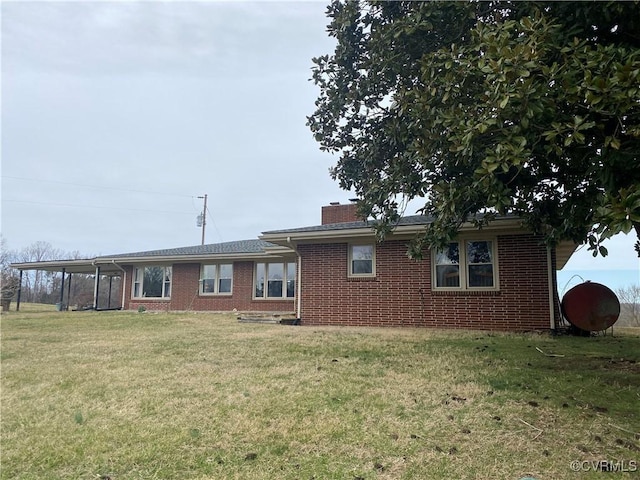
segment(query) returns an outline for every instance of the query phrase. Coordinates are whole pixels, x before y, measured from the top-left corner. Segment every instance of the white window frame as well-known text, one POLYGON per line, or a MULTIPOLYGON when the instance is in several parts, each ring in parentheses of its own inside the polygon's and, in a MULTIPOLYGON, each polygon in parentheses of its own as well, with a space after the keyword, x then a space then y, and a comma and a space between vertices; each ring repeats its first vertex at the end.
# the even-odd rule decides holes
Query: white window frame
POLYGON ((459 286, 438 286, 437 263, 439 249, 432 249, 432 289, 435 291, 495 291, 499 290, 499 271, 497 251, 497 239, 494 237, 489 238, 483 237, 465 237, 449 242, 458 244, 459 258, 459 286), (491 248, 491 263, 487 263, 469 264, 467 256, 468 244, 473 242, 490 242, 491 248), (475 265, 492 265, 492 286, 469 286, 469 267, 475 265))
POLYGON ((154 299, 167 300, 171 298, 172 282, 172 266, 162 265, 144 265, 142 266, 134 267, 133 276, 131 296, 135 299, 154 299), (162 268, 163 270, 161 296, 146 296, 144 293, 144 273, 146 268, 162 268), (139 294, 136 297, 136 287, 138 287, 139 294), (167 278, 169 279, 167 283, 167 278))
POLYGON ((351 278, 372 278, 376 276, 376 243, 353 243, 348 245, 348 276, 351 278), (353 268, 353 262, 358 259, 354 259, 354 249, 360 247, 371 247, 372 256, 370 260, 371 262, 371 272, 363 273, 354 273, 353 268))
POLYGON ((269 262, 255 262, 254 267, 253 298, 255 300, 292 300, 296 298, 297 269, 297 265, 296 261, 282 261, 276 262, 273 261, 269 262), (279 265, 283 267, 282 284, 282 296, 269 296, 269 267, 272 265, 279 265), (262 288, 263 296, 256 296, 258 283, 258 265, 264 265, 264 282, 262 288), (290 282, 293 282, 293 296, 288 296, 288 287, 290 282))
POLYGON ((233 291, 233 263, 219 262, 221 263, 209 263, 201 265, 199 284, 199 294, 203 296, 219 296, 232 295, 233 291), (231 277, 223 277, 225 279, 230 278, 231 281, 230 286, 230 290, 227 292, 220 292, 220 282, 223 278, 221 278, 220 273, 223 266, 231 266, 231 277), (213 280, 214 284, 214 291, 204 292, 204 280, 213 280), (211 278, 205 278, 204 276, 206 267, 214 267, 214 276, 211 278))

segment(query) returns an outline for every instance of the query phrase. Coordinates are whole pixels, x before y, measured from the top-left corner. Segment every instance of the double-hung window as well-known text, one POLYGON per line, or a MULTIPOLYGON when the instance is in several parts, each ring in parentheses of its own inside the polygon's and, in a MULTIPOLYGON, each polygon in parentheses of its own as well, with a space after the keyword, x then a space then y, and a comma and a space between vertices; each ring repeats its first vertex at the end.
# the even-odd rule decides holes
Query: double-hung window
POLYGON ((200 294, 206 295, 223 294, 232 294, 233 264, 206 264, 201 267, 200 290, 200 294))
POLYGON ((375 244, 353 244, 349 246, 349 277, 371 277, 375 276, 375 244))
POLYGON ((170 298, 171 294, 172 266, 146 266, 144 267, 134 267, 133 298, 170 298))
POLYGON ((445 248, 434 252, 434 286, 438 289, 449 289, 470 290, 493 289, 497 288, 495 248, 495 240, 462 240, 451 243, 445 248))
POLYGON ((281 298, 295 298, 296 266, 296 262, 273 262, 271 263, 256 263, 254 297, 259 299, 264 298, 274 299, 281 298))

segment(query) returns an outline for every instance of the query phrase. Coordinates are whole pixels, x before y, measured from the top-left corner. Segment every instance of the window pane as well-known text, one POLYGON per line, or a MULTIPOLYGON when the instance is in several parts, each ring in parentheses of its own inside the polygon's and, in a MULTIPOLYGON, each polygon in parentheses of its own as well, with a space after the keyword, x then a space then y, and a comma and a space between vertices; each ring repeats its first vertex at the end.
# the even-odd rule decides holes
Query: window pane
POLYGON ((493 267, 490 263, 485 265, 469 265, 469 287, 491 287, 494 285, 493 278, 493 267))
POLYGON ((232 278, 233 272, 233 268, 232 264, 222 264, 219 266, 220 272, 220 278, 232 278))
POLYGON ((452 242, 444 249, 436 252, 435 256, 436 270, 436 287, 460 287, 459 246, 459 242, 452 242))
POLYGON ((233 270, 232 264, 223 264, 219 266, 219 284, 218 293, 230 293, 232 284, 233 270))
POLYGON ((295 297, 295 293, 296 271, 296 263, 292 262, 287 264, 287 292, 286 296, 290 298, 295 297))
POLYGON ((264 297, 264 293, 265 271, 265 263, 256 263, 256 276, 255 293, 255 297, 264 297))
POLYGON ((369 274, 373 273, 372 264, 371 260, 354 260, 352 263, 352 274, 369 274))
POLYGON ((205 293, 214 293, 215 285, 215 280, 210 278, 208 279, 203 279, 202 282, 202 292, 205 293))
POLYGON ((284 264, 278 263, 272 263, 268 265, 268 280, 282 280, 284 276, 284 264))
POLYGON ((229 279, 222 279, 222 277, 219 281, 219 288, 218 293, 231 293, 231 289, 232 281, 229 277, 229 279))
POLYGON ((450 243, 448 247, 443 250, 438 251, 436 254, 436 265, 459 265, 459 244, 456 242, 453 243, 450 243))
POLYGON ((141 291, 141 282, 143 277, 142 270, 141 268, 135 266, 134 271, 134 286, 133 297, 137 298, 141 297, 142 292, 141 291))
POLYGON ((162 289, 164 277, 164 267, 155 267, 145 267, 144 271, 143 290, 144 288, 143 296, 148 297, 162 297, 162 289))
POLYGON ((352 260, 372 260, 373 256, 373 245, 357 245, 359 246, 354 245, 352 248, 352 260))
POLYGON ((215 287, 216 265, 202 265, 201 282, 201 293, 215 293, 215 287))
POLYGON ((164 272, 164 292, 163 296, 167 298, 171 296, 171 288, 172 268, 170 267, 165 267, 164 272))
POLYGON ((459 265, 436 265, 437 287, 460 287, 460 282, 459 265))
POLYGON ((202 278, 203 280, 214 279, 216 278, 216 266, 214 265, 203 265, 202 270, 202 278))
POLYGON ((272 263, 268 265, 268 297, 282 297, 283 295, 284 264, 278 263, 272 263))
POLYGON ((355 245, 351 247, 351 267, 352 265, 351 274, 373 274, 373 259, 374 245, 355 245))
POLYGON ((473 241, 467 243, 467 260, 468 264, 485 264, 492 263, 491 245, 491 241, 473 241))
POLYGON ((268 283, 268 297, 282 297, 283 285, 283 281, 281 280, 269 280, 268 283))

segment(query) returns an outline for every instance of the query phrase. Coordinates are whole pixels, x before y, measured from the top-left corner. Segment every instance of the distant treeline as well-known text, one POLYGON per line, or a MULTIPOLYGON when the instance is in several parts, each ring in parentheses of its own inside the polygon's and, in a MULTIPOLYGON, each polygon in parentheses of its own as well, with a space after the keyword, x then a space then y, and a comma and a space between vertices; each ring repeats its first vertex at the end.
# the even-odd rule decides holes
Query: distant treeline
MULTIPOLYGON (((8 249, 6 239, 0 238, 0 260, 2 271, 2 295, 12 297, 15 302, 18 284, 19 272, 9 266, 13 263, 35 262, 66 259, 70 260, 88 258, 92 257, 76 251, 68 252, 55 248, 49 242, 39 241, 19 250, 8 249)), ((59 272, 51 272, 31 270, 23 271, 20 296, 22 302, 54 304, 60 301, 60 294, 63 275, 59 272)), ((95 281, 95 275, 73 274, 71 278, 71 285, 69 290, 69 276, 65 276, 64 299, 63 303, 72 308, 89 306, 93 304, 93 300, 95 281)), ((100 281, 99 307, 104 308, 120 306, 120 298, 118 294, 120 287, 120 277, 114 277, 111 283, 111 305, 108 304, 109 281, 106 277, 100 281)))

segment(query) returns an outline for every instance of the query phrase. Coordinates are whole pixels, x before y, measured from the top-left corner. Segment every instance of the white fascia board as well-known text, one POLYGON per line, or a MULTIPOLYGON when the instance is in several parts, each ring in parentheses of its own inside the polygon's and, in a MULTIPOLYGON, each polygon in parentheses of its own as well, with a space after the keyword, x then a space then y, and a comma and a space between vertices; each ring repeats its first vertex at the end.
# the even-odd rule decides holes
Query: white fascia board
MULTIPOLYGON (((297 232, 286 232, 270 234, 264 234, 259 237, 260 239, 281 245, 286 245, 304 243, 334 243, 349 240, 375 237, 375 233, 373 227, 329 230, 321 230, 297 232)), ((504 219, 494 221, 480 229, 470 222, 463 224, 460 229, 461 233, 473 231, 485 231, 510 233, 519 234, 527 233, 522 227, 522 222, 518 219, 504 219)), ((400 225, 395 227, 388 236, 389 239, 396 239, 399 237, 404 237, 408 238, 422 231, 428 225, 424 224, 416 224, 412 225, 400 225)))
POLYGON ((292 248, 288 246, 277 245, 273 247, 267 247, 263 250, 267 255, 272 256, 276 255, 279 256, 295 256, 296 252, 292 248))
POLYGON ((300 232, 295 233, 291 232, 286 233, 266 234, 259 236, 260 239, 283 246, 301 243, 333 243, 353 238, 360 238, 373 237, 374 233, 372 228, 359 228, 357 229, 323 230, 300 232))
POLYGON ((67 260, 32 262, 17 263, 11 264, 12 267, 22 271, 34 270, 54 272, 60 272, 64 269, 66 273, 80 273, 91 274, 95 273, 97 266, 111 268, 105 269, 105 273, 114 272, 118 272, 122 271, 110 262, 101 266, 95 259, 83 259, 81 260, 67 260))
POLYGON ((256 252, 252 253, 220 254, 184 255, 154 256, 126 257, 119 257, 109 258, 101 257, 96 262, 97 265, 104 264, 110 264, 115 261, 118 265, 139 264, 161 264, 184 263, 199 263, 205 261, 243 260, 249 260, 271 258, 274 255, 264 252, 256 252))

